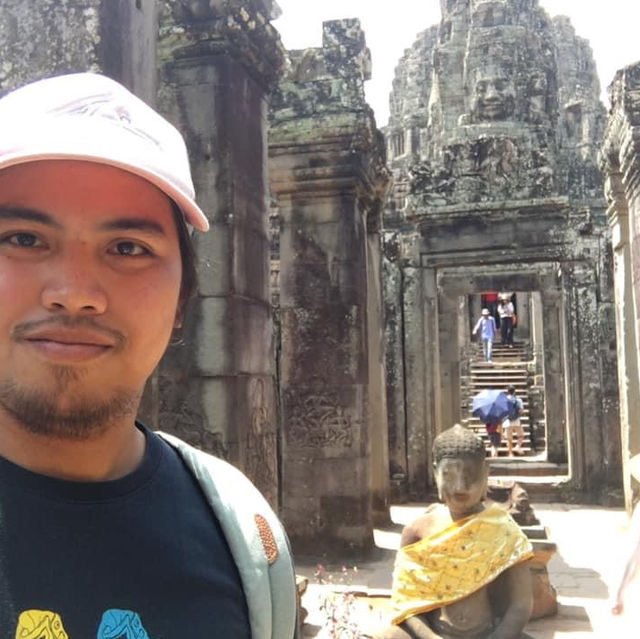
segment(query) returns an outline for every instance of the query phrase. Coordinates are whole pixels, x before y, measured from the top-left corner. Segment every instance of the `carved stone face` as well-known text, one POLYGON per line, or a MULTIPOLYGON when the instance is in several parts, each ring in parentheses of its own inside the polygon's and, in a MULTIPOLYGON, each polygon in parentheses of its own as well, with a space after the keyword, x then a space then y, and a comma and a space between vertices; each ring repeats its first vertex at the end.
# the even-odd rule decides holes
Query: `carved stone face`
POLYGON ((514 114, 515 106, 515 88, 512 80, 505 73, 492 72, 478 75, 472 88, 471 103, 471 111, 475 121, 494 121, 507 119, 514 114))
POLYGON ((484 460, 465 455, 457 458, 447 458, 440 461, 436 467, 435 474, 439 497, 449 509, 451 515, 454 520, 468 516, 479 511, 486 492, 487 482, 487 467, 484 460))

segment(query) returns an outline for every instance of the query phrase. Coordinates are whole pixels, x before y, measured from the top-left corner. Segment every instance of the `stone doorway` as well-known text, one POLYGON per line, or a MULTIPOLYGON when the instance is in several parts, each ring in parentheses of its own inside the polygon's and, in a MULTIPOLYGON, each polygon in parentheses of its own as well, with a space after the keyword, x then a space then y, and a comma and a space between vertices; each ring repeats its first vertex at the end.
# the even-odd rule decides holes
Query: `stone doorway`
MULTIPOLYGON (((509 291, 509 299, 514 307, 513 344, 502 344, 502 328, 498 310, 499 300, 506 291, 484 291, 458 297, 458 316, 460 341, 461 423, 475 430, 489 444, 483 424, 470 414, 473 396, 483 389, 505 390, 512 385, 524 405, 521 420, 525 435, 522 456, 528 464, 515 464, 516 458, 511 465, 495 464, 502 472, 509 469, 537 473, 544 469, 539 462, 547 462, 547 443, 544 377, 544 338, 543 331, 542 298, 539 291, 509 291), (493 345, 493 355, 491 363, 485 360, 480 334, 473 336, 472 332, 485 307, 494 319, 497 329, 493 345)), ((505 436, 498 450, 501 462, 509 454, 505 436)), ((565 468, 554 468, 554 472, 565 468)))
POLYGON ((599 349, 605 344, 599 336, 606 325, 592 322, 597 302, 595 279, 588 264, 548 261, 521 263, 454 266, 423 257, 423 267, 403 266, 401 279, 402 312, 400 317, 402 344, 393 361, 387 360, 388 374, 395 375, 394 400, 390 402, 389 432, 392 494, 398 497, 423 498, 433 490, 431 446, 436 434, 464 418, 462 389, 471 347, 470 334, 472 319, 481 308, 481 295, 487 291, 511 290, 520 293, 519 312, 528 307, 528 322, 521 326, 520 336, 528 335, 529 356, 533 362, 532 404, 537 415, 532 418, 544 431, 544 473, 553 476, 564 492, 596 495, 609 470, 602 462, 602 456, 611 454, 605 426, 611 417, 604 408, 602 380, 606 378, 599 349), (404 403, 398 400, 398 378, 402 380, 404 403))

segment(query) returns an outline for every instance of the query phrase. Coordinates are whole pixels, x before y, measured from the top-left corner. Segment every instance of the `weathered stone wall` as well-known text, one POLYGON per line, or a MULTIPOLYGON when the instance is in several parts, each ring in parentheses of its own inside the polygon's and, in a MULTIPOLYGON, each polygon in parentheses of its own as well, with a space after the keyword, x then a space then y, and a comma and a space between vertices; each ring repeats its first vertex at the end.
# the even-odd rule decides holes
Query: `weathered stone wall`
POLYGON ((612 233, 615 270, 616 323, 618 338, 618 374, 619 380, 622 451, 624 466, 624 482, 626 502, 629 510, 639 494, 640 484, 631 477, 628 468, 629 457, 640 453, 640 343, 637 336, 640 324, 640 64, 635 64, 618 72, 610 88, 611 108, 604 141, 600 156, 600 164, 606 178, 605 189, 609 206, 607 213, 612 233))
POLYGON ((559 16, 553 19, 553 34, 557 52, 558 76, 558 101, 559 113, 557 134, 558 146, 558 158, 557 171, 560 188, 564 194, 570 195, 575 201, 596 200, 601 199, 602 179, 597 163, 597 155, 604 131, 606 112, 600 98, 600 85, 590 45, 586 40, 576 35, 575 30, 568 17, 559 16))
POLYGON ((270 24, 271 1, 255 0, 238 5, 167 0, 160 3, 158 107, 183 132, 190 152, 194 181, 200 204, 209 216, 211 232, 194 236, 199 261, 200 291, 187 317, 181 341, 172 347, 163 360, 146 405, 159 428, 173 432, 201 448, 227 458, 246 472, 274 506, 278 501, 278 442, 272 318, 269 290, 269 246, 267 204, 267 96, 280 71, 285 58, 278 34, 270 24))
POLYGON ((374 506, 381 510, 388 504, 385 404, 370 395, 380 392, 382 373, 377 237, 382 200, 387 184, 383 142, 364 98, 364 82, 370 75, 369 52, 357 19, 324 23, 323 48, 289 52, 289 72, 273 94, 270 141, 270 176, 280 215, 279 270, 279 298, 281 323, 280 374, 282 413, 282 472, 283 516, 295 550, 302 552, 336 552, 346 549, 363 551, 371 547, 374 506))
MULTIPOLYGON (((462 418, 460 389, 468 338, 458 324, 459 298, 485 291, 511 290, 538 293, 544 323, 535 333, 544 337, 544 366, 548 457, 554 463, 572 462, 572 488, 596 499, 619 484, 620 472, 615 344, 613 329, 612 258, 596 157, 604 110, 599 100, 599 85, 590 48, 575 32, 565 17, 551 21, 536 0, 442 0, 442 20, 436 31, 424 32, 398 67, 389 125, 385 130, 397 186, 385 212, 385 224, 398 237, 419 235, 418 248, 397 256, 394 267, 402 272, 404 306, 402 344, 396 343, 400 332, 394 329, 391 352, 404 348, 404 411, 390 400, 390 428, 399 429, 404 418, 407 432, 389 432, 395 468, 408 467, 408 493, 421 496, 431 485, 430 471, 420 466, 436 433, 462 418), (433 76, 415 100, 415 90, 404 99, 402 92, 415 57, 426 53, 433 61, 433 76), (407 152, 394 142, 404 134, 415 142, 407 152), (414 137, 408 133, 416 120, 426 133, 414 137)), ((390 328, 399 321, 393 304, 390 328)), ((398 396, 390 387, 388 397, 398 396)))
POLYGON ((6 0, 0 8, 0 93, 4 93, 27 82, 60 73, 87 71, 100 71, 120 81, 140 96, 153 103, 155 87, 155 45, 157 29, 157 17, 154 3, 131 0, 6 0))

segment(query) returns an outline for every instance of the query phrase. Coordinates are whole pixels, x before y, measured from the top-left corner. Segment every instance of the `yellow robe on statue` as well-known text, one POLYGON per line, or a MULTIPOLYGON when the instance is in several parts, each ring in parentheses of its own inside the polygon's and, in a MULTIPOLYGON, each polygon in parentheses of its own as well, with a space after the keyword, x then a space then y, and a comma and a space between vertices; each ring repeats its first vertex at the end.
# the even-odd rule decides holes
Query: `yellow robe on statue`
POLYGON ((470 595, 493 581, 507 569, 533 557, 532 546, 524 533, 507 512, 498 506, 492 505, 484 511, 461 520, 432 535, 398 551, 394 569, 392 599, 396 609, 393 623, 398 624, 410 617, 452 604, 470 595))

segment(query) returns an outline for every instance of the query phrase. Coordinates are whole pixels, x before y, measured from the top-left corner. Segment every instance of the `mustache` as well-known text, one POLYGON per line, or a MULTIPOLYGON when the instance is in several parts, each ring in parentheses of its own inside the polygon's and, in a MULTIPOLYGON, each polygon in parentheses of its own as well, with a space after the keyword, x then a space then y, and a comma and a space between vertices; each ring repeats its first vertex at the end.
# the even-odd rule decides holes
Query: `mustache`
POLYGON ((11 338, 18 340, 28 338, 33 332, 44 329, 63 327, 69 329, 85 329, 100 333, 114 340, 118 346, 122 346, 126 341, 125 335, 119 330, 103 326, 94 319, 90 317, 72 317, 62 315, 58 317, 24 322, 14 326, 11 331, 11 338))

